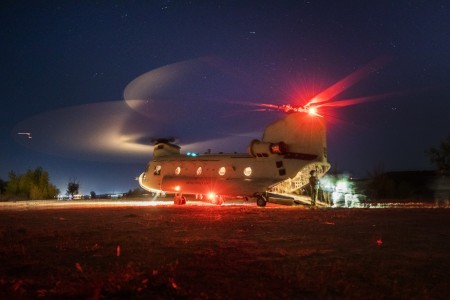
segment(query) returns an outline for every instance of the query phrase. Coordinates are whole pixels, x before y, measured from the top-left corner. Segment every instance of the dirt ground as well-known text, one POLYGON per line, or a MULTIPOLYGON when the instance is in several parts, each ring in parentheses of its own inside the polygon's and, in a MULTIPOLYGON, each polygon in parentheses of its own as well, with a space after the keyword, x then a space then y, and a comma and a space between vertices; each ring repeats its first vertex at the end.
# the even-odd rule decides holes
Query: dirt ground
POLYGON ((254 205, 235 205, 213 206, 193 203, 183 206, 175 206, 166 201, 156 205, 138 202, 96 204, 81 201, 76 203, 41 202, 0 205, 0 299, 23 298, 116 299, 123 298, 168 299, 378 299, 448 299, 450 295, 450 208, 324 209, 310 210, 305 208, 270 205, 262 209, 254 205))

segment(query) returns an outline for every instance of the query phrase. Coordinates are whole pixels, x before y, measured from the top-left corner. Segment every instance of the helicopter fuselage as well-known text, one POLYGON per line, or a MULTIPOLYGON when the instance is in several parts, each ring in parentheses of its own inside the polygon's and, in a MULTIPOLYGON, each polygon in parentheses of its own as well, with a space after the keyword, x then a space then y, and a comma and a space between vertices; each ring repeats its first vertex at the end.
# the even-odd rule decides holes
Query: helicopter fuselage
POLYGON ((171 193, 182 192, 188 194, 213 194, 225 196, 252 196, 256 193, 265 191, 274 185, 296 175, 300 170, 309 164, 315 164, 309 160, 279 157, 256 157, 246 154, 207 154, 194 157, 180 154, 165 156, 151 161, 146 170, 141 176, 141 184, 154 192, 163 191, 171 193))
POLYGON ((266 127, 262 140, 254 140, 249 144, 249 153, 223 153, 215 154, 207 153, 194 156, 180 153, 180 147, 167 141, 162 141, 155 144, 153 158, 148 164, 146 169, 139 177, 139 183, 144 189, 156 193, 190 194, 226 197, 257 197, 259 206, 264 206, 267 199, 267 193, 278 194, 292 194, 308 184, 309 174, 313 169, 320 178, 329 170, 330 166, 327 161, 325 131, 324 122, 312 117, 305 113, 294 113, 266 127))

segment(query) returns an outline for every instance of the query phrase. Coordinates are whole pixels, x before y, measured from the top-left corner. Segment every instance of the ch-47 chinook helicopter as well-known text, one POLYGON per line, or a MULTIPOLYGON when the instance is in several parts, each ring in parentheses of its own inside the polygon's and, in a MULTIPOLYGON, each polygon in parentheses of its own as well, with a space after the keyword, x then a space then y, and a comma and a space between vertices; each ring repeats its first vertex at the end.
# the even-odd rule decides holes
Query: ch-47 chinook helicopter
POLYGON ((311 170, 315 170, 318 177, 322 177, 331 167, 327 160, 326 131, 324 119, 315 112, 314 108, 285 105, 277 106, 263 103, 263 106, 288 112, 287 116, 269 125, 265 129, 261 140, 254 140, 249 143, 248 153, 232 154, 217 154, 207 153, 194 156, 185 154, 181 154, 180 147, 167 140, 160 140, 155 143, 152 160, 148 164, 146 169, 139 177, 139 182, 142 188, 153 193, 174 193, 174 204, 186 204, 186 199, 182 194, 194 194, 200 197, 204 196, 215 204, 222 204, 225 199, 238 197, 255 198, 258 206, 264 206, 273 199, 278 197, 291 199, 297 202, 298 192, 308 184, 311 170))

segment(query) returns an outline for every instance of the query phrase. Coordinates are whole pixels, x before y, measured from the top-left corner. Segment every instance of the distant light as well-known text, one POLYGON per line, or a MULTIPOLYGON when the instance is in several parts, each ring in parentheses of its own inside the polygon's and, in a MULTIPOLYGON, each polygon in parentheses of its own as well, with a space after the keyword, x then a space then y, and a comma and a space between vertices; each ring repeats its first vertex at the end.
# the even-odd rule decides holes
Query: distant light
POLYGON ((216 197, 215 193, 211 192, 209 193, 208 194, 208 199, 212 200, 216 197))
POLYGON ((21 135, 26 135, 30 140, 32 137, 30 132, 19 132, 16 134, 21 135))
POLYGON ((178 192, 179 190, 180 192, 180 186, 176 186, 175 185, 174 190, 178 192))

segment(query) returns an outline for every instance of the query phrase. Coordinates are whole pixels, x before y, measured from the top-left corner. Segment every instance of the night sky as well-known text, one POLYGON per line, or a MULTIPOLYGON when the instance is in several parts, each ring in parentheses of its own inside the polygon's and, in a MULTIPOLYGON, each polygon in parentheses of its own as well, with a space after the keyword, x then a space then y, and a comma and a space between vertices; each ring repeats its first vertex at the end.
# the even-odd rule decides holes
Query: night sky
POLYGON ((1 105, 0 110, 0 178, 7 180, 10 169, 21 174, 40 165, 49 172, 51 181, 64 192, 70 179, 79 180, 81 194, 124 192, 139 186, 135 179, 144 169, 152 153, 152 138, 173 137, 182 147, 182 151, 233 151, 244 152, 252 139, 261 137, 264 126, 282 117, 283 112, 263 111, 257 103, 302 105, 337 82, 348 85, 330 100, 360 99, 360 105, 326 106, 320 111, 328 123, 328 154, 332 169, 362 178, 376 169, 392 171, 433 169, 424 151, 437 145, 450 134, 450 5, 448 1, 377 1, 371 4, 358 1, 166 1, 38 1, 5 1, 0 6, 1 105), (32 133, 30 139, 19 131, 32 133))

